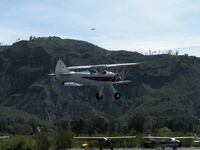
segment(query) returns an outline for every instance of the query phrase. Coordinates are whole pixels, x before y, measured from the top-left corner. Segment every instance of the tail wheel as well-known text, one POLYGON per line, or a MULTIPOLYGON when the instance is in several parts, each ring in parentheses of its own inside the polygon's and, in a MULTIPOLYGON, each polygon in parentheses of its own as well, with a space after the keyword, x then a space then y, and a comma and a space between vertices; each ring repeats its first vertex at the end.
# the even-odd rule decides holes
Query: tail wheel
POLYGON ((103 95, 101 95, 98 93, 97 92, 96 97, 99 101, 100 100, 103 98, 103 95))
POLYGON ((114 95, 115 99, 117 100, 121 98, 121 94, 118 92, 117 91, 114 95))

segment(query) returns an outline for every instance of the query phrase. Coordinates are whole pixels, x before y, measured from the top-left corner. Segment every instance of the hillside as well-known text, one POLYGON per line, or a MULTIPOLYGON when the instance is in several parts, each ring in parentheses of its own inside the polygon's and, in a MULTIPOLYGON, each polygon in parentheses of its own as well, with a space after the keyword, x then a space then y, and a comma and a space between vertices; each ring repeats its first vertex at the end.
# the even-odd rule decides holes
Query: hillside
POLYGON ((57 37, 50 37, 48 38, 37 38, 30 41, 20 41, 0 52, 0 65, 1 69, 0 74, 0 105, 17 109, 31 114, 43 120, 49 120, 53 121, 60 120, 88 119, 97 116, 102 116, 108 119, 112 119, 127 120, 137 113, 143 113, 156 119, 176 118, 182 120, 198 121, 200 118, 199 110, 200 106, 200 59, 195 57, 188 56, 158 55, 145 56, 136 52, 120 51, 108 51, 95 45, 82 41, 66 39, 61 39, 57 37), (133 81, 132 84, 116 86, 122 95, 121 99, 117 101, 106 90, 104 99, 100 101, 95 99, 96 89, 91 87, 87 88, 83 87, 63 87, 57 83, 54 79, 46 75, 49 73, 54 72, 55 64, 60 57, 68 66, 75 65, 82 65, 131 62, 144 62, 139 66, 132 67, 126 78, 133 81))

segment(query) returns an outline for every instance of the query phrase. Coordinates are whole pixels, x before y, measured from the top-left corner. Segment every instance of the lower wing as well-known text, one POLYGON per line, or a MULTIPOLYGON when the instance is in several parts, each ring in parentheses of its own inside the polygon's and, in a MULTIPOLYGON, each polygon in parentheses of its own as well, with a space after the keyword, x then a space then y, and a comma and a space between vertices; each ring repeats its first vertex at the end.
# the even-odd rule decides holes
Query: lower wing
POLYGON ((123 81, 118 81, 112 83, 114 84, 127 84, 131 82, 131 80, 125 80, 123 81))

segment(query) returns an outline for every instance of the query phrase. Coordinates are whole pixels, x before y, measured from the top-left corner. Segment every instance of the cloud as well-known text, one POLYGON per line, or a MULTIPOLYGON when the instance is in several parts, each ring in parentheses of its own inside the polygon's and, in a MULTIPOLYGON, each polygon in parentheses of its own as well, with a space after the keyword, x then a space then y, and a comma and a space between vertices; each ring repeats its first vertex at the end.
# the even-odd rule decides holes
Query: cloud
POLYGON ((27 39, 31 34, 26 31, 13 29, 8 28, 0 27, 0 42, 6 44, 10 44, 14 42, 18 39, 21 38, 19 39, 23 38, 22 39, 26 38, 27 39))
POLYGON ((13 0, 13 5, 4 0, 0 5, 0 17, 1 21, 0 30, 0 40, 4 43, 13 43, 17 38, 26 39, 31 35, 38 37, 39 36, 59 36, 65 38, 73 38, 90 42, 108 49, 144 50, 155 49, 167 49, 184 47, 199 46, 200 22, 199 18, 200 12, 200 2, 196 0, 192 2, 188 0, 170 0, 166 1, 154 0, 108 0, 75 0, 60 0, 59 2, 55 0, 36 0, 32 1, 20 0, 21 1, 13 0), (90 28, 95 28, 95 31, 91 31, 90 28))
POLYGON ((200 36, 195 36, 193 37, 173 37, 161 39, 150 40, 142 41, 133 39, 125 40, 127 39, 115 40, 107 40, 107 42, 104 41, 99 43, 99 44, 105 48, 112 50, 122 50, 120 49, 133 51, 137 50, 140 51, 155 50, 164 50, 181 48, 188 47, 200 47, 200 36))

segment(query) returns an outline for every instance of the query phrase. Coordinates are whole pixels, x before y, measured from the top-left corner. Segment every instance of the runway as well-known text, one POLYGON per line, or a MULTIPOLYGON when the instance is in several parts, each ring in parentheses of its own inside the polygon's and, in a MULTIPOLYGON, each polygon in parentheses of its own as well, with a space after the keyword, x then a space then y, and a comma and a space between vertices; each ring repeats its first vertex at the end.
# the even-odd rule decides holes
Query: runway
MULTIPOLYGON (((153 148, 114 148, 114 150, 164 150, 162 148, 158 147, 156 148, 151 149, 153 148)), ((177 150, 200 150, 200 147, 180 147, 182 148, 177 148, 177 150)), ((173 150, 173 148, 165 148, 165 150, 173 150)), ((100 150, 96 148, 92 149, 86 149, 89 150, 100 150)), ((70 149, 73 150, 86 150, 84 149, 70 149)), ((111 150, 109 149, 102 149, 105 150, 111 150)))

